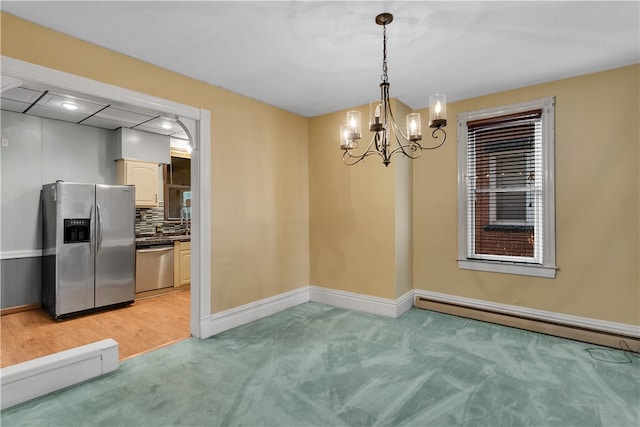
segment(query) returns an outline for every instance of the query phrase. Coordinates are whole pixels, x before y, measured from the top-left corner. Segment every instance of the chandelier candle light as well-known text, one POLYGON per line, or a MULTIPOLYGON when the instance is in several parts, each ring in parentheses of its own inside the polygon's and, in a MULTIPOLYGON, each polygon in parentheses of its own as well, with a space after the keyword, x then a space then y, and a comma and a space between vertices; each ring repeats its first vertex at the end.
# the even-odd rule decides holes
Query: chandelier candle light
POLYGON ((437 145, 430 147, 423 146, 418 142, 422 140, 421 118, 419 113, 408 114, 406 118, 406 132, 401 131, 396 123, 390 106, 389 85, 387 71, 387 46, 386 25, 392 22, 394 16, 389 13, 381 13, 375 19, 376 24, 383 26, 383 55, 381 91, 381 99, 369 102, 369 129, 374 134, 365 152, 361 154, 355 154, 354 150, 358 150, 361 137, 361 113, 355 110, 347 112, 347 119, 345 124, 340 127, 340 148, 344 150, 343 159, 344 163, 350 166, 356 164, 372 154, 378 154, 382 159, 384 165, 388 166, 394 154, 401 153, 412 159, 418 159, 424 149, 436 149, 443 145, 446 139, 446 133, 444 129, 447 123, 446 116, 446 96, 441 94, 432 95, 429 99, 430 118, 429 127, 433 129, 432 138, 438 139, 437 133, 441 131, 443 138, 437 145))

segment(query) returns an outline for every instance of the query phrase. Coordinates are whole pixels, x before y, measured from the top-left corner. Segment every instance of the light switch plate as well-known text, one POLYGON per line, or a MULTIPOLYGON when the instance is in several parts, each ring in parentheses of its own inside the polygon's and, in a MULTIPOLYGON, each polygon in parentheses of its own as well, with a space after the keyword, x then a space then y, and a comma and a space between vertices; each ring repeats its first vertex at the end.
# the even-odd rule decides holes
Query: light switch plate
POLYGON ((8 138, 1 138, 1 146, 3 147, 7 147, 9 146, 9 142, 8 138))

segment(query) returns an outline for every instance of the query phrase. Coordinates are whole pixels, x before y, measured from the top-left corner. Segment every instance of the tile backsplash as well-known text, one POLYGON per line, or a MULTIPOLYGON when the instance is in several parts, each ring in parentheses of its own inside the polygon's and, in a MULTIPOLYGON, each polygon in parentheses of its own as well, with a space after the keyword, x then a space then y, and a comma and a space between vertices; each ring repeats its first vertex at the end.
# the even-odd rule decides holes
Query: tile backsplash
POLYGON ((164 207, 161 202, 157 208, 136 208, 135 229, 136 236, 163 234, 185 234, 187 230, 188 224, 173 223, 164 223, 164 207))

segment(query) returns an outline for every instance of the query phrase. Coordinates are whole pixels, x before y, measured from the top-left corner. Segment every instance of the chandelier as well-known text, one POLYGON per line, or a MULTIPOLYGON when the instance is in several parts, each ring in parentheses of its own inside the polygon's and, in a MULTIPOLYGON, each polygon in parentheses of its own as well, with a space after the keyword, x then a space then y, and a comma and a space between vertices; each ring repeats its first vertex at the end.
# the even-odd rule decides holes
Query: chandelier
POLYGON ((357 111, 348 111, 346 124, 340 126, 340 146, 343 151, 343 162, 350 166, 358 163, 373 154, 379 155, 384 165, 389 166, 392 155, 400 153, 412 159, 417 159, 421 155, 423 150, 440 148, 446 140, 446 133, 443 129, 446 125, 446 95, 438 94, 432 95, 429 99, 429 109, 430 113, 429 127, 433 129, 431 138, 438 139, 437 133, 442 133, 442 139, 437 145, 428 147, 420 144, 422 137, 421 118, 419 113, 411 113, 406 116, 406 131, 402 131, 396 123, 390 104, 388 75, 387 74, 387 43, 386 26, 392 22, 394 16, 389 13, 381 13, 375 19, 376 24, 383 26, 383 57, 381 81, 380 85, 381 93, 380 99, 369 103, 369 130, 374 133, 372 138, 365 151, 360 154, 355 153, 360 147, 359 141, 361 137, 361 113, 357 111))

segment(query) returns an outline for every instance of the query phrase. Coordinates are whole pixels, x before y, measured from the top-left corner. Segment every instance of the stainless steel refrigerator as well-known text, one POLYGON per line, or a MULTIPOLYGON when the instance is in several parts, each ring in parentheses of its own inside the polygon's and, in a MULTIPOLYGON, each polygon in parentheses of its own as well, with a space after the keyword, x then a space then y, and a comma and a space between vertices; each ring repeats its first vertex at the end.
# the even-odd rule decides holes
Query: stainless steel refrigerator
POLYGON ((43 308, 55 319, 105 307, 130 304, 134 301, 135 287, 135 186, 89 184, 58 181, 44 186, 41 193, 43 226, 42 299, 43 308))

